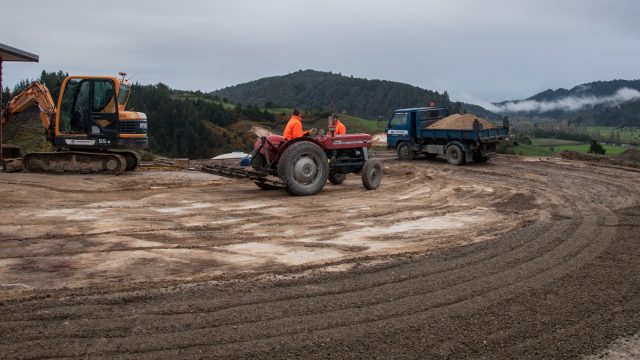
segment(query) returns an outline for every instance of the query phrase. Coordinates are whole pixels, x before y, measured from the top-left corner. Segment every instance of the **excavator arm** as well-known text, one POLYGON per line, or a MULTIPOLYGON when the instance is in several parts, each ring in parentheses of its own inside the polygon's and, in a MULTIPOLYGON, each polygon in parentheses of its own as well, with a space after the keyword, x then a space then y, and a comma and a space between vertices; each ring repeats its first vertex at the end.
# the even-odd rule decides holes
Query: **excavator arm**
POLYGON ((15 96, 9 101, 5 110, 0 119, 0 126, 4 126, 5 123, 11 121, 20 113, 26 110, 34 105, 38 105, 40 112, 40 118, 43 126, 46 130, 50 130, 51 121, 55 112, 55 105, 49 91, 46 86, 38 82, 33 82, 24 90, 15 96))

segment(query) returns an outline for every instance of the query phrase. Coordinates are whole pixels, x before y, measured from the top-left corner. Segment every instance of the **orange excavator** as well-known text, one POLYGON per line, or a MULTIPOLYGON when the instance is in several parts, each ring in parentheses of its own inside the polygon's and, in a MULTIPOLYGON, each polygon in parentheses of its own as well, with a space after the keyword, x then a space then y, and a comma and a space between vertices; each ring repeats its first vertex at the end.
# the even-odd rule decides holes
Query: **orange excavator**
POLYGON ((55 146, 57 152, 32 152, 21 158, 22 167, 32 172, 65 173, 105 173, 118 174, 136 169, 140 162, 140 157, 134 150, 148 148, 147 119, 144 113, 124 110, 130 95, 130 86, 125 79, 126 73, 120 73, 121 78, 106 76, 71 76, 66 78, 61 85, 59 98, 54 102, 47 87, 35 81, 23 91, 12 98, 0 118, 0 126, 15 119, 18 114, 36 105, 40 111, 39 115, 48 140, 55 146))

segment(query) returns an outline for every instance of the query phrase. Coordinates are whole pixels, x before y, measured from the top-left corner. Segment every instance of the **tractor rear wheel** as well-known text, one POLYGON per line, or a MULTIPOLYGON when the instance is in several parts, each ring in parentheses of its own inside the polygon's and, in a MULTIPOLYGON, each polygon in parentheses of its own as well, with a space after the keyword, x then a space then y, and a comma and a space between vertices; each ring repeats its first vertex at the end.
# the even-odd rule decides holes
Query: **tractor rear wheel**
POLYGON ((363 167, 362 172, 362 182, 364 187, 368 190, 373 190, 377 188, 380 184, 382 179, 383 173, 382 167, 380 161, 370 159, 366 161, 363 167))
POLYGON ((278 163, 278 174, 285 183, 285 189, 289 194, 297 196, 303 196, 312 195, 320 191, 326 183, 329 173, 328 159, 325 153, 321 147, 314 143, 309 141, 300 141, 287 148, 283 153, 278 163))
POLYGON ((345 180, 346 179, 346 175, 347 174, 330 171, 329 173, 329 177, 328 178, 330 183, 334 185, 338 185, 342 184, 345 180))

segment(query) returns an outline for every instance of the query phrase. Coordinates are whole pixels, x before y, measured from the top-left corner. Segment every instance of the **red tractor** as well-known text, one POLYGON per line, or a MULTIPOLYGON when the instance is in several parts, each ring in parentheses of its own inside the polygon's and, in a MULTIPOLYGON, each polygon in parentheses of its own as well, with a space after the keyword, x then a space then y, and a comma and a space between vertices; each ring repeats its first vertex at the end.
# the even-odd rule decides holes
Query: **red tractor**
POLYGON ((287 141, 282 136, 272 135, 259 138, 255 144, 251 155, 250 170, 233 167, 226 167, 218 165, 206 166, 200 169, 205 172, 228 177, 250 179, 260 188, 266 190, 285 189, 290 195, 301 196, 312 195, 320 191, 328 180, 333 184, 341 184, 345 179, 347 173, 361 173, 363 186, 370 190, 375 189, 379 186, 383 174, 380 162, 369 158, 369 152, 372 142, 372 136, 367 134, 332 135, 306 136, 287 141))

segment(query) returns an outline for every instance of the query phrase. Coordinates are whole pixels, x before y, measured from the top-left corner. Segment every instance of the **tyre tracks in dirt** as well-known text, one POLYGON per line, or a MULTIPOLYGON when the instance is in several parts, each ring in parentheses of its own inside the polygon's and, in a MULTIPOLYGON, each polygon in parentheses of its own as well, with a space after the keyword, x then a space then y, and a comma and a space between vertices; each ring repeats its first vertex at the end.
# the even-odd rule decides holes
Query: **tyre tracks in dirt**
MULTIPOLYGON (((212 282, 195 282, 169 287, 151 283, 136 290, 113 287, 52 290, 47 298, 16 298, 3 301, 0 350, 17 358, 84 356, 110 358, 155 357, 176 358, 212 357, 221 358, 295 358, 428 357, 547 358, 570 357, 592 353, 616 337, 638 328, 638 316, 629 315, 640 307, 636 299, 640 286, 637 281, 639 245, 630 238, 637 229, 640 213, 637 191, 617 169, 605 175, 563 164, 531 163, 506 164, 512 159, 499 159, 492 167, 442 168, 450 178, 476 185, 494 186, 507 178, 514 195, 527 190, 534 198, 505 198, 502 206, 516 213, 532 204, 518 204, 519 200, 535 202, 537 207, 547 207, 549 216, 486 240, 453 247, 391 256, 372 262, 358 258, 350 270, 335 272, 314 271, 304 266, 290 272, 282 270, 245 279, 232 277, 212 282), (541 183, 520 175, 526 171, 553 181, 541 183), (620 202, 621 193, 632 199, 620 202), (603 193, 613 195, 602 202, 603 193)), ((443 166, 420 162, 417 167, 443 166)))

